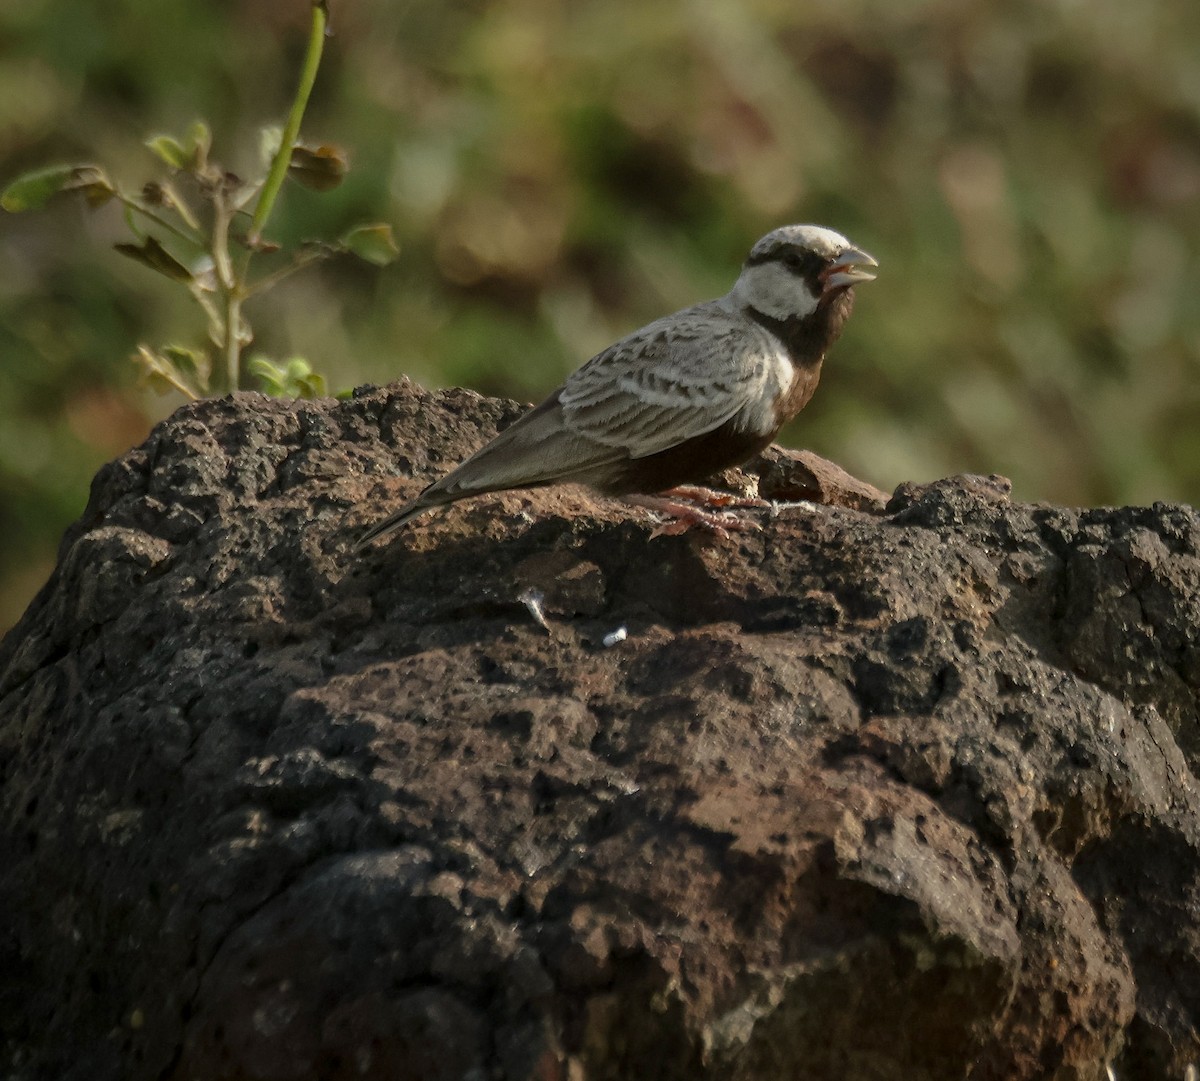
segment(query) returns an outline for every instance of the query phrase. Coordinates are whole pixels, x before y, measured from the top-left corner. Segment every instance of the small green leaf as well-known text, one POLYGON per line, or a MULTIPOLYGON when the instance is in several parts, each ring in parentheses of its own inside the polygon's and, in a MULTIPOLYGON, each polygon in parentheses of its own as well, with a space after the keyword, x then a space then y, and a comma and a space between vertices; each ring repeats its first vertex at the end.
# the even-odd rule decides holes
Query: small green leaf
POLYGON ((165 134, 157 135, 145 141, 145 146, 173 170, 186 171, 198 174, 206 169, 211 143, 211 133, 206 123, 200 119, 193 123, 182 141, 170 135, 165 134))
POLYGON ((156 238, 150 236, 140 245, 121 243, 114 246, 117 251, 154 270, 173 280, 189 284, 193 277, 191 271, 166 250, 156 238))
POLYGON ((318 373, 313 373, 301 382, 298 396, 304 399, 312 399, 326 396, 327 392, 326 379, 318 373))
POLYGON ((247 366, 249 373, 259 379, 263 393, 277 397, 284 395, 284 384, 286 377, 286 373, 267 358, 262 356, 257 356, 250 359, 247 366))
POLYGON ((145 145, 152 152, 173 169, 182 170, 191 168, 195 160, 194 152, 190 152, 179 142, 170 135, 159 135, 146 140, 145 145))
POLYGON ((208 390, 212 368, 211 359, 207 352, 176 345, 163 346, 162 354, 174 367, 176 371, 185 382, 203 392, 208 390))
POLYGON ((289 174, 305 187, 318 192, 331 191, 342 182, 349 167, 346 153, 338 147, 327 145, 313 147, 297 144, 292 150, 289 166, 289 174))
POLYGON ((176 388, 169 375, 169 367, 164 358, 143 345, 138 347, 138 351, 130 358, 139 372, 139 381, 160 394, 165 394, 176 388))
POLYGON ((301 398, 312 398, 322 396, 326 393, 326 383, 324 377, 318 373, 313 372, 308 362, 302 358, 296 357, 288 362, 286 370, 286 385, 292 393, 301 398))
POLYGON ((256 356, 248 362, 248 371, 259 379, 263 393, 278 397, 296 397, 308 399, 326 395, 326 382, 323 376, 312 371, 310 364, 301 357, 292 357, 283 368, 263 356, 256 356))
POLYGON ((290 380, 289 387, 296 396, 303 399, 310 399, 326 396, 326 382, 323 376, 314 372, 290 380))
POLYGON ((54 195, 64 190, 67 183, 75 172, 75 167, 68 166, 45 168, 24 174, 10 183, 0 195, 0 206, 12 213, 41 207, 54 195))
POLYGON ((90 206, 94 208, 103 205, 116 195, 116 189, 105 173, 99 166, 89 166, 77 167, 76 174, 67 186, 67 191, 78 191, 82 193, 90 206))
POLYGON ((115 190, 103 170, 98 166, 86 164, 81 165, 53 166, 26 173, 11 182, 0 195, 0 206, 13 213, 43 207, 51 197, 61 192, 81 191, 91 205, 98 206, 113 196, 115 190))
MULTIPOLYGON (((194 400, 200 397, 207 384, 207 375, 200 384, 194 382, 183 372, 179 368, 174 360, 143 345, 139 345, 138 351, 130 358, 139 372, 139 381, 161 395, 176 389, 194 400)), ((167 353, 187 352, 176 347, 167 347, 167 353)))
POLYGON ((202 120, 197 120, 190 126, 188 134, 188 145, 196 167, 201 168, 206 164, 211 147, 211 132, 207 124, 202 120))
POLYGON ((364 260, 377 266, 385 266, 392 262, 399 253, 390 225, 381 223, 357 227, 344 234, 340 242, 346 249, 364 260))
POLYGON ((122 210, 125 222, 131 233, 139 240, 144 240, 147 234, 138 221, 131 206, 124 204, 122 210))

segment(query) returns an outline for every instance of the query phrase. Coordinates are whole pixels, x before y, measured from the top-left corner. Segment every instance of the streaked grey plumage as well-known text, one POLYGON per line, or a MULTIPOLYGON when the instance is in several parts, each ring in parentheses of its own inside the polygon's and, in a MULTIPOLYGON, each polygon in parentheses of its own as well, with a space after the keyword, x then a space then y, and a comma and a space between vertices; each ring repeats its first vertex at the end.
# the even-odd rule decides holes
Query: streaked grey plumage
POLYGON ((876 261, 835 232, 815 226, 784 226, 756 243, 731 293, 656 320, 599 353, 570 376, 558 390, 416 498, 363 534, 359 548, 427 509, 473 495, 566 482, 583 483, 610 495, 660 491, 739 463, 770 442, 781 425, 804 406, 815 387, 824 353, 840 332, 852 304, 851 285, 875 277, 859 267, 876 261), (688 448, 697 452, 694 466, 688 448))

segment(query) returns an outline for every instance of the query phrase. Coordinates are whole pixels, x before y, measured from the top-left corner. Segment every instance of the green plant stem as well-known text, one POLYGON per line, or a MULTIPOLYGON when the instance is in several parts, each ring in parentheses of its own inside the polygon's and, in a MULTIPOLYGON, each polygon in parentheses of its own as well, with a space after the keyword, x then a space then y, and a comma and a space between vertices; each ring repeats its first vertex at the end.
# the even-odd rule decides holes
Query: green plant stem
POLYGON ((195 231, 199 232, 200 226, 190 207, 183 199, 174 185, 164 181, 161 185, 163 190, 169 198, 171 206, 184 221, 188 227, 195 231))
POLYGON ((160 371, 157 374, 178 390, 187 398, 192 401, 196 401, 200 400, 199 396, 194 389, 189 386, 179 378, 169 371, 160 371))
POLYGON ((194 279, 189 286, 189 291, 196 302, 202 309, 211 327, 220 327, 223 320, 223 317, 211 300, 205 293, 204 288, 194 279))
POLYGON ((225 294, 224 331, 223 352, 227 373, 228 385, 230 392, 238 391, 240 384, 240 346, 239 335, 241 300, 235 288, 225 294))
POLYGON ((240 280, 235 272, 229 253, 229 230, 232 215, 226 191, 218 190, 214 196, 214 215, 211 253, 214 265, 214 272, 222 298, 220 344, 226 375, 229 392, 238 391, 240 382, 240 341, 241 307, 243 296, 240 280))
POLYGON ((114 194, 116 199, 131 210, 137 212, 164 229, 190 244, 203 248, 204 244, 203 239, 197 235, 191 235, 136 200, 119 190, 115 190, 114 194))
POLYGON ((334 252, 322 249, 309 252, 300 252, 295 255, 291 263, 268 274, 244 287, 244 296, 248 298, 267 290, 298 271, 314 263, 330 257, 334 252))
POLYGON ((320 64, 326 30, 327 16, 324 0, 313 0, 310 34, 299 84, 281 137, 280 146, 274 158, 254 211, 250 232, 250 240, 255 243, 266 223, 286 175, 293 147, 298 137, 302 119, 320 64))

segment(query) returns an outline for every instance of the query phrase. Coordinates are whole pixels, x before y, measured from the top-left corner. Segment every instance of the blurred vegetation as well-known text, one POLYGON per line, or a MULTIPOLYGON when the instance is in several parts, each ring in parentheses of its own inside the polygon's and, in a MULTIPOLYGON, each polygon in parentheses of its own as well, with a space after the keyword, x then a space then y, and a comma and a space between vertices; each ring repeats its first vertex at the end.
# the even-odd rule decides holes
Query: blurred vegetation
POLYGON ((70 192, 92 209, 114 203, 120 206, 131 238, 113 249, 186 290, 205 318, 208 331, 201 342, 155 346, 139 344, 133 360, 147 385, 163 393, 177 392, 192 400, 243 389, 248 374, 258 376, 261 390, 278 395, 312 397, 325 394, 325 381, 301 358, 295 358, 283 369, 264 356, 245 364, 242 352, 256 337, 245 315, 246 304, 317 261, 352 254, 384 267, 398 254, 389 224, 381 223, 355 227, 335 241, 311 239, 291 251, 265 235, 278 194, 289 177, 316 193, 332 191, 342 183, 349 167, 344 151, 334 146, 305 144, 299 137, 305 107, 319 69, 327 28, 326 0, 310 2, 311 23, 302 70, 285 126, 268 125, 259 130, 260 170, 246 177, 232 171, 211 157, 212 132, 202 119, 194 122, 184 137, 159 132, 142 144, 166 167, 161 176, 144 183, 139 191, 128 191, 95 162, 47 165, 20 175, 0 191, 0 208, 15 213, 41 209, 56 196, 70 192), (269 270, 258 265, 269 257, 269 270))
MULTIPOLYGON (((750 242, 784 221, 817 221, 845 232, 881 262, 811 404, 784 440, 819 451, 883 488, 963 470, 1011 475, 1019 497, 1074 503, 1198 500, 1200 483, 1200 9, 1194 0, 1007 0, 882 2, 878 0, 708 0, 636 5, 613 0, 507 0, 454 4, 393 4, 332 0, 333 33, 303 127, 304 139, 346 147, 353 167, 342 187, 324 196, 286 186, 267 236, 286 245, 376 219, 394 224, 402 256, 385 270, 343 261, 302 271, 261 303, 253 351, 278 359, 301 354, 334 390, 409 374, 426 385, 462 384, 531 401, 613 338, 667 311, 726 291, 750 242)), ((155 275, 111 251, 124 232, 118 208, 89 211, 67 198, 38 213, 0 219, 0 629, 12 622, 48 572, 59 535, 82 508, 97 465, 142 440, 152 423, 180 401, 146 396, 128 359, 138 343, 203 333, 198 316, 155 275)), ((283 121, 309 25, 307 0, 104 0, 89 4, 0 0, 0 182, 44 163, 100 160, 133 191, 156 172, 142 139, 208 120, 220 161, 252 170, 261 126, 283 121)))

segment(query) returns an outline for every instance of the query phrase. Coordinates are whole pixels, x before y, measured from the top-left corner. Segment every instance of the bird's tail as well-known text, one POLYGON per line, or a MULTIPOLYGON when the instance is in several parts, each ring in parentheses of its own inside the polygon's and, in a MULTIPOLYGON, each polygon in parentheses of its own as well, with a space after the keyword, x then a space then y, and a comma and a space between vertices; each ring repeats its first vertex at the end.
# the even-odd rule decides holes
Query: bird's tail
POLYGON ((594 481, 598 469, 622 457, 624 452, 609 447, 581 440, 564 428, 558 391, 524 415, 447 475, 436 481, 390 516, 368 529, 356 542, 354 550, 359 551, 374 539, 389 534, 424 511, 465 498, 497 491, 540 487, 551 484, 577 480, 586 483, 594 481))
POLYGON ((449 500, 428 497, 427 492, 423 492, 389 516, 367 529, 355 542, 352 550, 356 553, 361 551, 376 539, 393 533, 412 518, 449 500))

